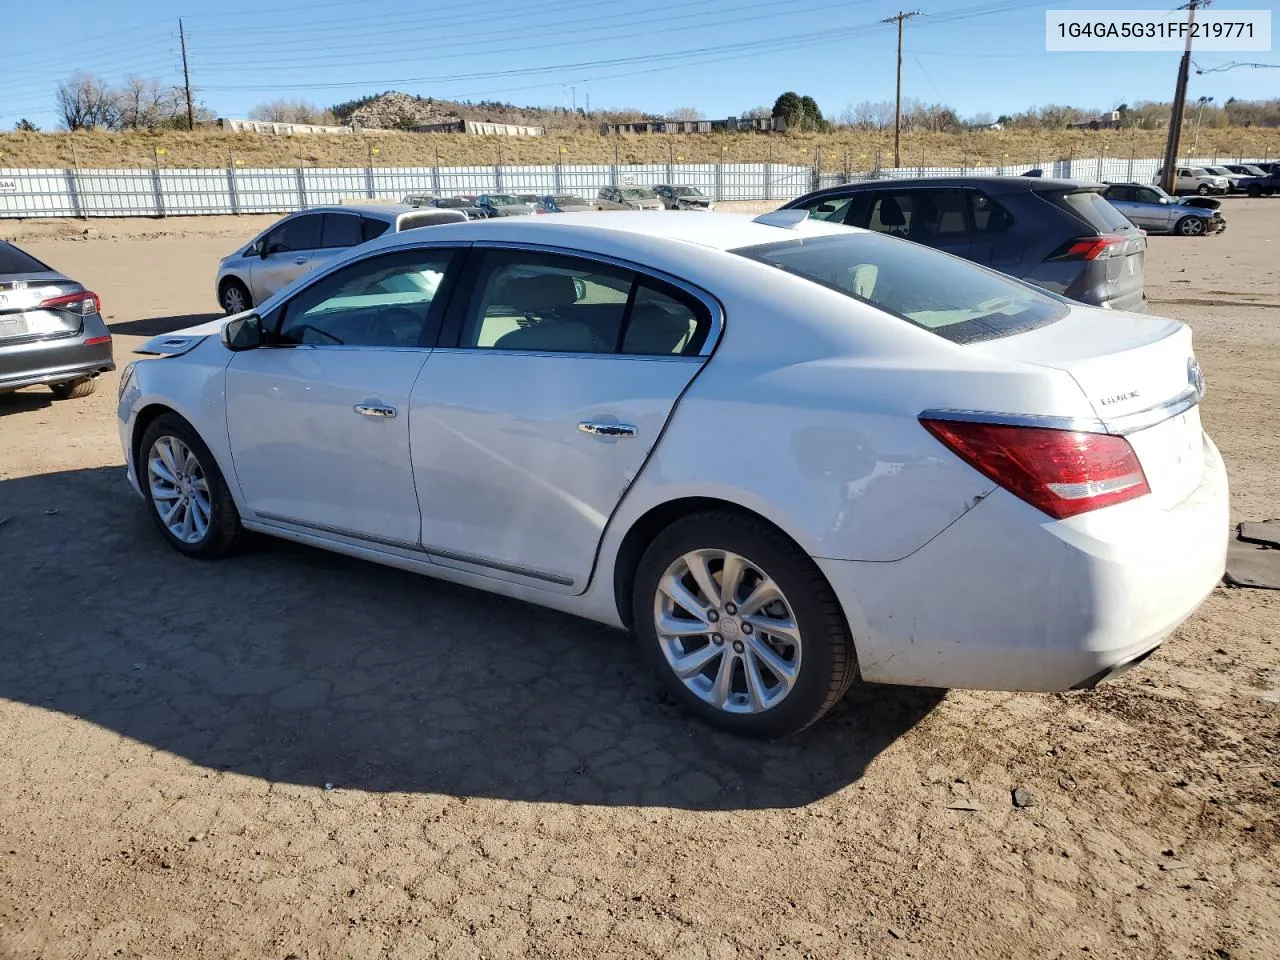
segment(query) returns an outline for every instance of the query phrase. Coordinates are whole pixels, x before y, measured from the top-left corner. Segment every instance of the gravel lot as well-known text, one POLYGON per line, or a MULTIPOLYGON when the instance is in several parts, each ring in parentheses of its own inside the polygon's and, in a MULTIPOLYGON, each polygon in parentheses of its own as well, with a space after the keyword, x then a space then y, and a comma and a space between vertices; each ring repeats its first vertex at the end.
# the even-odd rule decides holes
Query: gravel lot
MULTIPOLYGON (((88 400, 57 402, 38 389, 0 400, 0 957, 435 958, 1009 957, 1258 958, 1280 957, 1280 592, 1222 590, 1141 669, 1097 691, 1052 696, 859 688, 824 722, 795 741, 758 745, 713 734, 665 702, 626 637, 556 614, 407 574, 269 540, 222 564, 183 560, 163 544, 124 482, 114 425, 115 377, 88 400), (1013 805, 1013 788, 1026 788, 1035 805, 1013 805)), ((1232 473, 1234 519, 1280 517, 1280 201, 1227 201, 1228 233, 1209 239, 1153 238, 1146 268, 1153 309, 1191 322, 1210 389, 1202 414, 1232 473)), ((215 259, 266 221, 95 222, 95 238, 66 239, 75 226, 0 224, 0 231, 102 294, 121 364, 142 338, 211 316, 215 259)))

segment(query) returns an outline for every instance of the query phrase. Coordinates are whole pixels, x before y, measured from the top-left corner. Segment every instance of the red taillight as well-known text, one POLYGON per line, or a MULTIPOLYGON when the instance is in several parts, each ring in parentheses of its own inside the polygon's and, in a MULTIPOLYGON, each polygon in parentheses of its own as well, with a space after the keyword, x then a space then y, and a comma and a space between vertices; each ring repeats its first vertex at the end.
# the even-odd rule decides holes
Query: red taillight
POLYGON ((1033 427, 921 418, 922 425, 971 466, 1007 490, 1058 520, 1146 495, 1150 490, 1145 474, 1129 442, 1122 436, 1033 427))
POLYGON ((94 292, 85 290, 44 299, 37 305, 41 308, 65 310, 87 316, 101 311, 101 301, 94 292))
POLYGON ((1056 260, 1085 260, 1089 261, 1123 255, 1128 241, 1126 237, 1118 235, 1103 235, 1072 240, 1049 259, 1056 260))
POLYGON ((95 337, 84 340, 84 345, 89 346, 112 342, 110 334, 105 336, 95 337))

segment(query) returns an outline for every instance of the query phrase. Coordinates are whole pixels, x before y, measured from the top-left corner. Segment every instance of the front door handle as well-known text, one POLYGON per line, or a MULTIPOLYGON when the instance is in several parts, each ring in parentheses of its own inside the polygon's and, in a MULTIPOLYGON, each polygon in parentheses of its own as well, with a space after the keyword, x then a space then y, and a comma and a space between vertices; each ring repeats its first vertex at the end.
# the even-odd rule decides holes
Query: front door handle
POLYGON ((303 265, 308 262, 308 258, 304 257, 298 257, 293 260, 293 262, 298 265, 303 265))
POLYGON ((637 436, 639 430, 635 425, 622 423, 610 423, 591 421, 583 421, 578 424, 579 431, 596 436, 608 438, 633 438, 637 436))
POLYGON ((379 418, 393 418, 397 415, 397 411, 395 407, 372 401, 356 404, 353 408, 356 413, 365 416, 379 418))

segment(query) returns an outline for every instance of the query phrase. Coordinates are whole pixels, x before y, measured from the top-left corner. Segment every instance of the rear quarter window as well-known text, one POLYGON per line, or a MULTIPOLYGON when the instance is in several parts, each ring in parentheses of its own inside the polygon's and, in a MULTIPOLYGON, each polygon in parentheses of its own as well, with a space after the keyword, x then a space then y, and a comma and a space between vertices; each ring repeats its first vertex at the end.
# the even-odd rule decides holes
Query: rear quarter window
POLYGON ((1062 195, 1061 204, 1076 217, 1101 233, 1126 232, 1133 229, 1127 218, 1099 193, 1092 191, 1077 191, 1062 195))

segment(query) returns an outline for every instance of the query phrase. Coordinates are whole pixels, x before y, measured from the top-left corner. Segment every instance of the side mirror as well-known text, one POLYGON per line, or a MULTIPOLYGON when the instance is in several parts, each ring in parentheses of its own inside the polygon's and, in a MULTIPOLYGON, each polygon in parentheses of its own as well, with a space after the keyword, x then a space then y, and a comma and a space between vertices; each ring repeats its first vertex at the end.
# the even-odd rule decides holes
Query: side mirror
POLYGON ((231 320, 225 324, 221 331, 220 337, 224 346, 231 351, 236 352, 254 349, 262 345, 262 329, 260 317, 255 314, 248 314, 231 320))
POLYGON ((575 301, 580 301, 584 299, 586 295, 586 288, 585 283, 582 279, 575 277, 573 281, 575 292, 575 301))
POLYGON ((834 204, 830 202, 820 203, 815 209, 819 213, 833 213, 836 208, 834 204))

